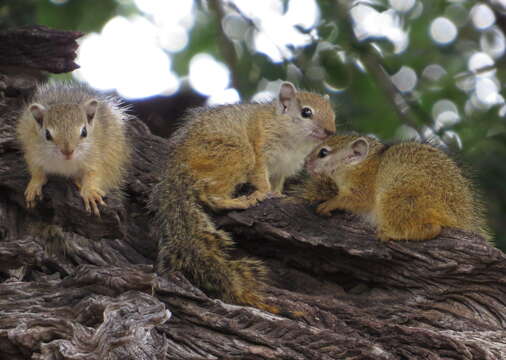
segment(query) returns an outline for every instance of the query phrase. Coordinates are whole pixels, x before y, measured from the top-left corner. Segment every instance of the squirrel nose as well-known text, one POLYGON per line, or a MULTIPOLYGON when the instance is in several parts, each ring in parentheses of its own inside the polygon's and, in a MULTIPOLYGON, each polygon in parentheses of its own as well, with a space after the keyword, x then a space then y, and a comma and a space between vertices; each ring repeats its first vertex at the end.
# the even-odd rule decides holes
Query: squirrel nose
POLYGON ((61 152, 66 158, 70 158, 72 155, 74 151, 75 150, 61 150, 61 152))

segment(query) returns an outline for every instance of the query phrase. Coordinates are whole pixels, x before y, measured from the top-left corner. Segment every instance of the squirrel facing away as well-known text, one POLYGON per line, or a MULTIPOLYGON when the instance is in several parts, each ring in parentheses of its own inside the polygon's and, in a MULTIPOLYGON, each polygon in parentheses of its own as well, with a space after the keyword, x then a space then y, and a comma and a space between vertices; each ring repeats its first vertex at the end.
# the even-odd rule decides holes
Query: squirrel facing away
POLYGON ((271 103, 230 105, 196 109, 188 115, 186 123, 174 133, 169 142, 170 150, 165 173, 161 182, 153 189, 149 207, 156 213, 156 218, 161 231, 157 264, 157 272, 181 271, 196 285, 216 293, 226 301, 255 306, 276 313, 276 308, 266 305, 260 293, 262 277, 267 271, 259 261, 245 258, 231 259, 228 251, 233 242, 229 234, 217 228, 204 210, 244 209, 282 191, 284 180, 302 169, 305 158, 315 146, 335 131, 334 113, 327 97, 307 92, 298 92, 291 83, 285 82, 281 86, 277 99, 271 103), (257 189, 251 195, 233 197, 237 185, 248 182, 257 189))
POLYGON ((378 237, 382 240, 418 240, 431 239, 439 235, 443 227, 451 227, 475 232, 489 239, 483 216, 483 208, 473 192, 473 186, 453 160, 442 151, 430 145, 413 142, 407 142, 389 146, 370 137, 353 135, 333 136, 319 146, 307 157, 306 168, 310 174, 330 178, 337 184, 338 194, 329 198, 317 207, 317 213, 329 216, 333 210, 340 209, 361 215, 377 227, 378 237))
POLYGON ((25 107, 17 122, 17 137, 21 145, 31 178, 25 192, 27 207, 35 207, 37 198, 42 196, 42 188, 47 181, 47 175, 54 174, 71 178, 79 189, 87 211, 99 215, 98 204, 105 205, 103 198, 108 192, 120 186, 124 177, 129 158, 129 149, 124 122, 128 117, 117 99, 99 95, 85 84, 75 83, 54 82, 38 86, 30 102, 25 107))

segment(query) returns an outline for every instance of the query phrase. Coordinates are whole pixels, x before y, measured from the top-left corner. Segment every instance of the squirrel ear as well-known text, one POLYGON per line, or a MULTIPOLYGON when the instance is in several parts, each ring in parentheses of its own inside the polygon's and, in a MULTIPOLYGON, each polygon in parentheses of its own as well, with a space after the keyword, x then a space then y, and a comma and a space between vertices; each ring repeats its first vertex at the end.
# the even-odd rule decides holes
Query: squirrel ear
POLYGON ((29 106, 29 110, 36 121, 41 128, 43 124, 43 119, 45 114, 47 110, 43 105, 36 103, 34 103, 29 106))
POLYGON ((286 113, 295 101, 296 99, 296 95, 297 91, 295 87, 292 83, 288 82, 283 82, 280 88, 278 98, 279 107, 278 111, 281 113, 286 113))
POLYGON ((364 137, 360 137, 349 144, 350 155, 349 153, 348 159, 350 164, 355 164, 360 162, 364 160, 367 156, 369 152, 369 144, 368 140, 364 137))
POLYGON ((98 106, 98 102, 96 99, 92 99, 85 103, 84 107, 87 118, 88 123, 91 124, 96 114, 96 113, 98 106))

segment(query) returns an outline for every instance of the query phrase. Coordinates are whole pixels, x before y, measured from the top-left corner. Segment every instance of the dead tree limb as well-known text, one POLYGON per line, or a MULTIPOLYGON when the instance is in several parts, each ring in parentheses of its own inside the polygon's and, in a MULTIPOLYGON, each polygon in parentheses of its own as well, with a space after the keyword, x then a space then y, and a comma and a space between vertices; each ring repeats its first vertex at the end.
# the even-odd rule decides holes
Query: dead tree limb
POLYGON ((76 69, 80 66, 74 63, 78 46, 76 40, 84 34, 76 31, 63 31, 52 29, 42 26, 30 26, 11 30, 0 31, 0 66, 13 66, 27 70, 32 69, 56 73, 65 73, 76 69))

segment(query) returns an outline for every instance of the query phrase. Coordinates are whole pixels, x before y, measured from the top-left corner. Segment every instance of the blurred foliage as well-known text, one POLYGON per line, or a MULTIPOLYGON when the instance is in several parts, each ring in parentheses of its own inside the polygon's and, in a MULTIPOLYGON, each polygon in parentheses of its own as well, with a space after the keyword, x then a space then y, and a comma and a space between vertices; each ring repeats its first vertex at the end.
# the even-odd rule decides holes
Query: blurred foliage
POLYGON ((179 74, 188 74, 188 66, 191 59, 194 55, 201 52, 205 52, 217 57, 220 57, 219 48, 217 43, 215 40, 219 31, 219 21, 215 13, 209 13, 198 9, 197 21, 192 31, 191 40, 186 48, 181 52, 177 53, 174 57, 174 70, 179 74))
POLYGON ((37 0, 0 0, 0 30, 27 24, 31 24, 35 23, 36 12, 36 8, 37 0))
MULTIPOLYGON (((468 0, 451 1, 413 0, 414 6, 404 11, 392 9, 394 3, 403 4, 394 0, 338 1, 319 0, 320 18, 313 28, 298 27, 299 32, 307 34, 313 39, 304 47, 286 49, 292 55, 277 63, 268 56, 256 51, 253 40, 256 33, 262 30, 258 19, 249 18, 230 1, 198 0, 195 7, 196 19, 186 48, 172 55, 174 71, 180 76, 188 75, 188 63, 196 53, 208 53, 228 65, 232 73, 232 84, 245 99, 262 90, 271 81, 286 79, 306 88, 329 92, 337 110, 337 120, 341 127, 374 134, 385 140, 395 138, 401 129, 410 129, 410 133, 431 136, 446 142, 449 147, 456 147, 461 140, 460 157, 474 169, 475 178, 489 209, 490 224, 496 237, 497 246, 506 250, 506 188, 503 184, 506 178, 506 132, 504 100, 485 105, 477 103, 475 84, 481 73, 469 67, 469 57, 483 50, 485 38, 494 34, 504 35, 506 20, 503 0, 494 0, 479 2, 468 0), (393 13, 398 26, 410 41, 406 49, 397 52, 395 43, 384 36, 373 36, 358 40, 350 8, 365 5, 380 14, 393 13), (458 36, 448 44, 437 44, 428 32, 435 19, 443 16, 457 24, 458 36), (480 29, 473 25, 470 13, 477 4, 483 4, 493 11, 496 20, 493 29, 480 29), (459 120, 437 124, 434 113, 434 105, 443 99, 449 99, 455 106, 459 120), (416 73, 416 87, 401 92, 391 80, 405 66, 416 73), (224 17, 231 17, 239 28, 241 36, 227 37, 223 29, 224 17), (438 64, 443 72, 437 76, 427 76, 427 65, 438 64), (471 85, 466 87, 460 85, 467 80, 471 85)), ((88 32, 98 31, 112 16, 140 14, 131 0, 67 0, 58 5, 48 0, 1 0, 0 5, 0 28, 36 23, 64 29, 74 29, 88 32)), ((504 56, 495 56, 492 66, 493 78, 500 92, 506 76, 504 56)), ((290 0, 282 0, 282 11, 288 11, 290 0)))
POLYGON ((56 5, 48 1, 38 1, 36 11, 36 22, 39 24, 47 24, 55 28, 69 30, 77 30, 85 32, 89 32, 101 28, 118 9, 118 3, 114 0, 73 0, 61 5, 56 5), (68 14, 76 14, 73 16, 68 16, 68 14))

